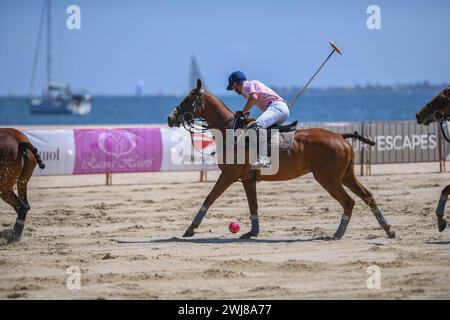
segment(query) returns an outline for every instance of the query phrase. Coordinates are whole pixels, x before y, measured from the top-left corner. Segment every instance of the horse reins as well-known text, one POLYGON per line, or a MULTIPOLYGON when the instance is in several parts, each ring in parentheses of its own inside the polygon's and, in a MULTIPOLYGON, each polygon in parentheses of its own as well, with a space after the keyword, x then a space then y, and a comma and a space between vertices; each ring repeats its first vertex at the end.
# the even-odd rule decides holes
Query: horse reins
POLYGON ((206 154, 198 149, 195 145, 193 135, 196 133, 195 130, 199 131, 202 133, 207 131, 211 129, 226 129, 225 125, 234 119, 233 125, 233 129, 235 125, 237 119, 234 114, 222 122, 218 124, 210 125, 206 125, 202 123, 205 122, 205 119, 201 117, 194 117, 195 111, 200 103, 200 107, 205 107, 205 100, 203 95, 204 93, 204 89, 202 89, 194 100, 192 105, 193 109, 193 112, 185 112, 182 116, 183 121, 182 124, 185 130, 187 130, 190 134, 191 142, 195 150, 203 155, 207 156, 211 156, 215 154, 215 152, 209 153, 211 154, 206 154), (190 114, 189 118, 184 117, 186 114, 190 114), (196 124, 195 121, 200 121, 200 124, 196 124))
POLYGON ((445 140, 450 143, 450 138, 446 133, 444 127, 444 123, 448 121, 450 121, 450 117, 449 116, 445 116, 443 112, 440 109, 439 111, 435 111, 433 114, 433 117, 439 124, 441 132, 445 140), (443 116, 440 117, 438 118, 434 115, 437 114, 437 113, 443 116))

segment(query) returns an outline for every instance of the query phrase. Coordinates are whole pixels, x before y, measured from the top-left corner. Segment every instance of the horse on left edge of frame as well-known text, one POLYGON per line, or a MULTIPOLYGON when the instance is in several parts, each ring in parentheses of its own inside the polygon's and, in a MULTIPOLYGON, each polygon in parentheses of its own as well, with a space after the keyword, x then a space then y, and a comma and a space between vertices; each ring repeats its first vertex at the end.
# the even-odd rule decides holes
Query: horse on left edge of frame
POLYGON ((17 218, 13 229, 8 229, 0 232, 0 243, 7 244, 18 242, 21 238, 27 214, 30 208, 27 198, 27 186, 37 163, 40 169, 44 169, 45 165, 41 159, 36 148, 30 142, 26 136, 18 130, 10 128, 0 128, 0 198, 13 207, 17 214, 17 218), (18 196, 15 194, 13 188, 17 185, 18 196))

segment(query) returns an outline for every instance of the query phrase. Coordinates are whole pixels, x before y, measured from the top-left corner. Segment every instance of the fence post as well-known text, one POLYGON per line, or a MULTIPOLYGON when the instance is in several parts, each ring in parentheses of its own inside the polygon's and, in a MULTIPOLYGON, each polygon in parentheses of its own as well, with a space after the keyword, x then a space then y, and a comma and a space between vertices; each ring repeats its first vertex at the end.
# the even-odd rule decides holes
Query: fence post
POLYGON ((201 170, 200 173, 200 182, 207 182, 207 170, 201 170))
POLYGON ((111 186, 112 184, 112 175, 111 173, 107 173, 106 176, 106 186, 111 186))
POLYGON ((439 167, 440 173, 444 173, 446 170, 445 165, 446 167, 446 161, 445 157, 444 144, 445 143, 442 138, 442 134, 437 124, 436 125, 436 129, 438 132, 438 143, 439 163, 439 167))
POLYGON ((368 153, 366 168, 366 175, 371 176, 371 151, 369 148, 368 153))
MULTIPOLYGON (((360 148, 360 175, 363 176, 364 176, 364 165, 365 167, 364 161, 365 163, 364 156, 365 155, 364 148, 364 144, 361 142, 359 142, 360 148)), ((364 124, 365 123, 361 122, 361 135, 364 136, 364 124)))

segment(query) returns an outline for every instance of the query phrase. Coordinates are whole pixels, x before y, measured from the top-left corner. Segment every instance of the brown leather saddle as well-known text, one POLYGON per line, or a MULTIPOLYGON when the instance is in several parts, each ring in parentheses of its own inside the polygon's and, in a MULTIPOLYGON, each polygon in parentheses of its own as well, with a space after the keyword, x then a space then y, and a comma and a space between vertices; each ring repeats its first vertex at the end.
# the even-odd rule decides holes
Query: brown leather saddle
MULTIPOLYGON (((291 146, 293 142, 294 136, 295 131, 297 130, 298 120, 292 122, 286 123, 279 125, 273 125, 267 128, 267 144, 268 156, 271 156, 272 143, 276 143, 279 151, 284 151, 288 150, 291 146), (272 136, 274 134, 277 136, 272 136)), ((246 139, 245 144, 247 149, 249 146, 249 141, 250 140, 246 139)))
POLYGON ((277 130, 280 132, 289 132, 297 130, 298 120, 288 123, 285 123, 281 125, 273 125, 266 129, 269 130, 277 130))
POLYGON ((270 126, 267 130, 267 144, 268 156, 271 156, 272 147, 272 143, 276 143, 279 151, 285 151, 289 149, 292 145, 294 138, 294 134, 297 129, 298 120, 292 122, 280 125, 276 125, 270 126), (276 137, 271 135, 273 134, 272 130, 276 130, 279 132, 275 132, 276 137))

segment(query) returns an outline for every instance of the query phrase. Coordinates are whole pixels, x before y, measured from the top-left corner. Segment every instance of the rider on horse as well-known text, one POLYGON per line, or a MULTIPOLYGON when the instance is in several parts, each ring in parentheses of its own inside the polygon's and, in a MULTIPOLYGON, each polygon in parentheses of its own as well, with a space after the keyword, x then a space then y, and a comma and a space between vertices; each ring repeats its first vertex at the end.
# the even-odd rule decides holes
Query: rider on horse
POLYGON ((285 102, 278 94, 261 82, 257 80, 248 81, 243 72, 237 71, 231 74, 228 80, 229 84, 226 90, 233 90, 248 100, 243 110, 236 113, 237 117, 244 115, 249 112, 252 107, 255 105, 264 112, 256 119, 255 124, 248 128, 256 129, 260 140, 258 158, 256 162, 250 166, 253 170, 265 167, 270 167, 271 162, 267 150, 267 140, 266 129, 274 124, 279 125, 283 123, 289 116, 289 109, 285 102))

